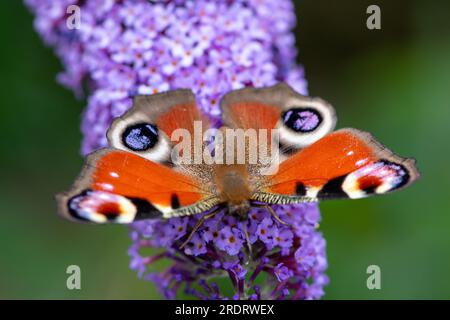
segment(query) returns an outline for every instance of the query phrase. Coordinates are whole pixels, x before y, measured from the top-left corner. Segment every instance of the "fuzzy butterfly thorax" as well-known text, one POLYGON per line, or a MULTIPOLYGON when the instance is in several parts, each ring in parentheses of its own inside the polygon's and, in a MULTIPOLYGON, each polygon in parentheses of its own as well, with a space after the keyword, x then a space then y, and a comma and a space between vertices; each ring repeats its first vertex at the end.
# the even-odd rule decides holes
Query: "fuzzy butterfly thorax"
POLYGON ((323 99, 301 96, 284 83, 268 88, 249 88, 233 91, 225 95, 220 103, 223 115, 223 127, 219 129, 211 128, 206 118, 197 107, 195 98, 191 90, 178 90, 160 94, 135 97, 133 107, 113 123, 107 135, 110 147, 91 154, 79 178, 70 191, 58 196, 59 211, 67 218, 78 221, 98 223, 130 223, 136 220, 185 216, 210 211, 212 215, 224 209, 244 219, 251 206, 268 206, 274 204, 300 203, 335 198, 360 198, 389 192, 408 186, 419 177, 414 160, 398 156, 377 142, 370 134, 354 129, 343 129, 333 132, 336 122, 335 110, 323 99))

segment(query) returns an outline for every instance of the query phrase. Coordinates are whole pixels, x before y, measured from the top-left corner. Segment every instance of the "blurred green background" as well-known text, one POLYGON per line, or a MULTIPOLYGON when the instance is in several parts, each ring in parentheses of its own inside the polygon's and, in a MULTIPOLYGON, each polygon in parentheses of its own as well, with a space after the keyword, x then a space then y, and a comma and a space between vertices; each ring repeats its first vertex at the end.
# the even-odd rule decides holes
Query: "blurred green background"
MULTIPOLYGON (((295 1, 300 24, 296 30, 300 61, 305 67, 311 95, 322 96, 336 107, 339 118, 338 127, 351 126, 369 131, 389 147, 404 156, 415 156, 423 178, 408 190, 383 197, 353 201, 335 201, 321 204, 323 219, 321 227, 328 244, 330 285, 326 289, 326 299, 411 299, 450 298, 450 169, 450 25, 448 1, 375 1, 382 9, 382 29, 371 31, 366 28, 366 9, 373 1, 295 1), (382 274, 382 289, 370 291, 366 286, 366 267, 372 264, 380 265, 382 274)), ((80 119, 85 102, 77 100, 73 94, 56 83, 55 77, 62 67, 50 48, 45 47, 32 27, 32 17, 19 0, 0 2, 0 31, 2 42, 0 53, 0 86, 2 94, 0 113, 0 213, 0 298, 34 298, 86 299, 124 298, 146 299, 159 297, 151 284, 140 280, 128 267, 129 260, 126 252, 130 243, 127 228, 119 226, 83 226, 66 222, 56 215, 53 194, 67 188, 78 173, 82 163, 79 150, 81 136, 79 131, 80 119), (66 290, 66 267, 72 264, 80 265, 82 272, 82 290, 66 290)))

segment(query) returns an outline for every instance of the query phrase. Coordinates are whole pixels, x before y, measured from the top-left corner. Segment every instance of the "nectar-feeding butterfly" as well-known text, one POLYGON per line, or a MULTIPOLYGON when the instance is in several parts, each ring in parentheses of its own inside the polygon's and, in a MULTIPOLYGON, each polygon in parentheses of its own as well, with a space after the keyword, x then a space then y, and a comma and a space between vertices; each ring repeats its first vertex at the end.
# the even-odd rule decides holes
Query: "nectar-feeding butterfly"
MULTIPOLYGON (((207 163, 195 161, 175 161, 173 152, 176 146, 173 136, 180 130, 194 136, 197 122, 202 125, 201 134, 209 129, 208 120, 197 107, 193 93, 189 90, 179 90, 153 95, 135 96, 133 108, 113 122, 107 134, 110 147, 95 152, 88 156, 82 172, 70 191, 57 195, 59 213, 72 220, 95 223, 130 223, 137 220, 186 216, 209 211, 198 223, 225 209, 245 220, 250 206, 264 206, 275 216, 269 205, 307 202, 337 198, 359 198, 386 193, 406 187, 419 178, 419 174, 413 159, 400 157, 383 146, 368 133, 352 128, 333 131, 336 121, 335 109, 322 99, 308 97, 298 94, 286 84, 279 84, 268 88, 247 88, 230 92, 224 96, 220 102, 223 126, 217 131, 221 133, 227 130, 265 130, 265 135, 253 136, 259 149, 276 149, 278 157, 271 157, 272 165, 276 160, 277 168, 275 172, 262 174, 260 162, 250 162, 248 156, 241 162, 217 161, 207 163), (277 131, 277 139, 267 138, 268 133, 277 131)), ((237 154, 250 150, 250 142, 246 139, 244 143, 225 143, 209 155, 216 160, 223 160, 230 148, 237 154)), ((199 140, 195 137, 186 143, 191 149, 177 153, 182 158, 193 159, 206 150, 195 148, 194 142, 199 140)), ((206 145, 205 140, 200 136, 200 145, 206 145)), ((226 135, 225 142, 230 140, 226 135)))

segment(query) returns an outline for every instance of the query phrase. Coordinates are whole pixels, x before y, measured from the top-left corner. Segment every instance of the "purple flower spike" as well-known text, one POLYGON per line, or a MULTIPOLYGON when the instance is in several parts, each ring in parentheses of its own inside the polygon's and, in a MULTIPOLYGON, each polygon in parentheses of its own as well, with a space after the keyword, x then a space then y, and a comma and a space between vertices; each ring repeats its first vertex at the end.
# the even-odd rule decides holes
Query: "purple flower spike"
MULTIPOLYGON (((261 209, 252 209, 250 213, 252 218, 238 223, 234 228, 222 213, 208 220, 200 227, 184 251, 179 249, 185 237, 175 239, 172 228, 163 228, 171 222, 157 221, 152 235, 144 235, 141 225, 131 231, 142 235, 134 243, 129 253, 132 259, 131 268, 142 274, 142 270, 148 269, 151 262, 146 261, 136 248, 136 244, 143 240, 146 245, 140 247, 162 247, 162 239, 173 238, 170 248, 166 250, 165 258, 172 261, 172 267, 162 272, 158 277, 152 275, 150 279, 155 282, 166 297, 173 297, 173 287, 181 281, 191 288, 197 283, 202 283, 203 291, 188 290, 188 293, 204 299, 228 299, 232 298, 249 299, 317 299, 323 295, 323 288, 329 281, 324 273, 327 267, 325 249, 325 241, 316 229, 320 217, 316 214, 317 220, 310 220, 313 215, 309 212, 318 210, 310 204, 303 205, 273 206, 275 213, 284 221, 288 221, 290 217, 297 217, 289 226, 277 227, 278 222, 272 217, 261 214, 261 209), (229 297, 211 289, 220 277, 228 277, 230 283, 237 295, 229 297), (258 238, 255 242, 248 244, 244 233, 255 223, 258 230, 267 229, 271 237, 258 238), (272 290, 259 290, 254 281, 262 275, 266 278, 264 286, 272 287, 272 290), (213 278, 212 282, 205 282, 207 278, 213 278), (212 233, 219 236, 212 237, 212 233), (207 283, 209 290, 205 289, 207 283)), ((200 217, 193 216, 179 219, 195 223, 200 217)))
MULTIPOLYGON (((136 0, 24 0, 35 14, 35 27, 47 44, 53 46, 63 63, 65 70, 57 79, 80 96, 87 87, 87 105, 82 124, 83 135, 82 154, 107 146, 106 132, 112 121, 131 107, 133 95, 148 94, 180 88, 191 88, 196 95, 199 106, 213 118, 220 118, 219 102, 222 95, 232 90, 250 86, 269 86, 279 82, 286 82, 300 93, 306 94, 306 84, 302 68, 295 64, 296 51, 294 37, 291 31, 295 24, 294 8, 291 0, 232 0, 214 1, 208 0, 182 1, 174 0, 158 1, 136 0), (67 28, 68 8, 71 4, 80 7, 80 25, 71 29, 67 28)), ((130 266, 141 278, 154 282, 165 298, 174 299, 184 293, 202 299, 318 299, 324 294, 323 289, 328 282, 325 272, 327 265, 324 239, 317 230, 320 214, 316 204, 273 206, 275 212, 287 225, 279 224, 266 209, 252 208, 247 220, 241 221, 224 212, 208 220, 199 228, 185 248, 179 249, 200 217, 196 216, 157 221, 140 221, 131 226, 130 266), (153 263, 160 260, 170 261, 169 267, 157 273, 153 263), (161 249, 158 254, 149 255, 143 253, 148 247, 161 249), (234 288, 233 294, 225 296, 223 288, 227 284, 234 288)), ((303 131, 317 125, 318 119, 305 111, 290 119, 303 131)))

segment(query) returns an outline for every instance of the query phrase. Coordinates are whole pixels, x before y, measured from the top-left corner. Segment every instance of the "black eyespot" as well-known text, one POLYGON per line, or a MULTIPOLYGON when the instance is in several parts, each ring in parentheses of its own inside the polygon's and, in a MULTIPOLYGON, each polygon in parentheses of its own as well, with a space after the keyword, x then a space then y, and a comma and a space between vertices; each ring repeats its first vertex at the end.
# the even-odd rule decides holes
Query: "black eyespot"
POLYGON ((378 163, 382 163, 387 169, 392 170, 392 174, 390 175, 393 177, 392 182, 392 186, 393 184, 392 190, 398 189, 402 187, 408 183, 410 179, 411 178, 407 168, 405 167, 401 164, 382 159, 378 161, 378 163))
POLYGON ((322 122, 322 117, 320 113, 316 110, 312 108, 307 108, 300 107, 296 108, 292 108, 282 113, 282 117, 283 123, 290 129, 296 132, 303 133, 307 133, 315 130, 322 122))
POLYGON ((129 148, 134 151, 145 151, 154 147, 158 140, 158 131, 157 127, 151 124, 145 123, 139 123, 134 125, 130 126, 123 132, 122 136, 122 140, 125 145, 129 148))
POLYGON ((69 213, 74 219, 84 221, 88 221, 90 220, 80 215, 80 210, 79 203, 93 191, 89 189, 87 189, 69 199, 67 205, 68 211, 69 213))

